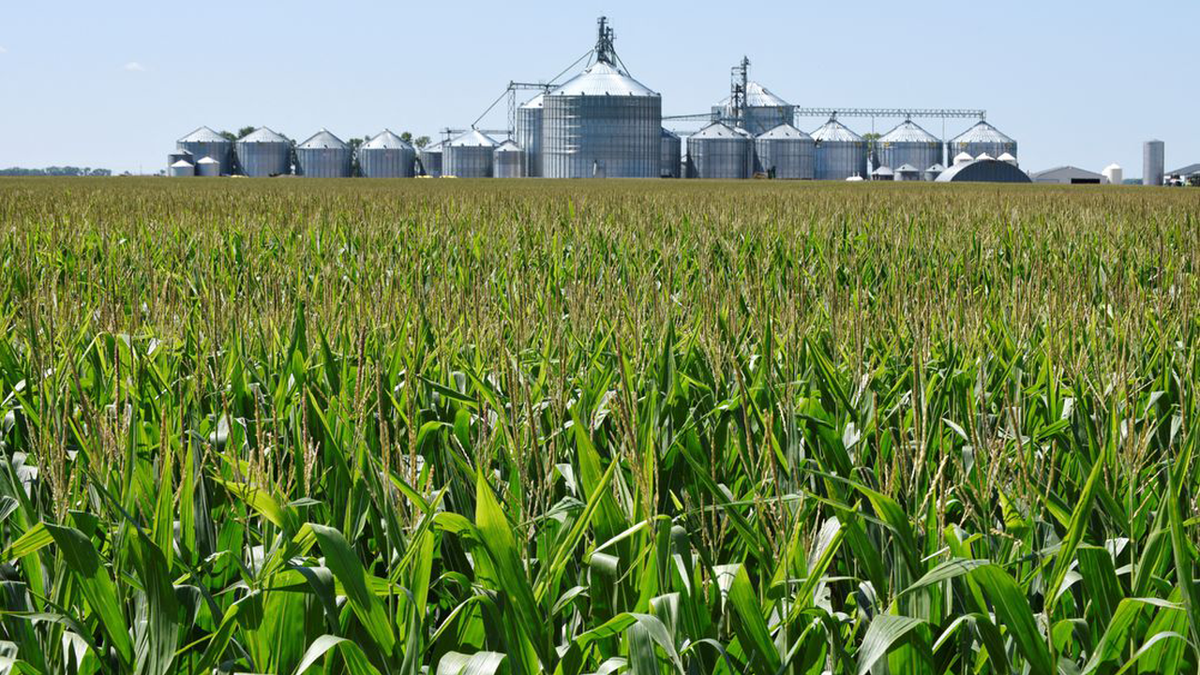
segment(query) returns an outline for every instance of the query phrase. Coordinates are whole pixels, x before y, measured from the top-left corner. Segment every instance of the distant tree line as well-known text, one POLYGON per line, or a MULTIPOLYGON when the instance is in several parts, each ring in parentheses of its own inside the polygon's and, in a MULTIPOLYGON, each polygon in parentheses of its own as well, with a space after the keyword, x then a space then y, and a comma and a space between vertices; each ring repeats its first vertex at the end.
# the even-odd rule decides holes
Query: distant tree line
POLYGON ((65 166, 52 166, 40 169, 17 167, 12 167, 0 170, 0 176, 112 176, 112 170, 100 168, 65 166))

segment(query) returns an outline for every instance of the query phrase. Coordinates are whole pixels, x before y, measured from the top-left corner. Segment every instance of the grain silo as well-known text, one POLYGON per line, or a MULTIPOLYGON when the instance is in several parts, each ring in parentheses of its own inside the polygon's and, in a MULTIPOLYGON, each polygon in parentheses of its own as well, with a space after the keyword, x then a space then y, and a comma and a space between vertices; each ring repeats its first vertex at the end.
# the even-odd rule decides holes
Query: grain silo
POLYGON ((811 136, 785 122, 758 136, 755 140, 757 162, 764 172, 777 179, 813 179, 815 170, 814 163, 815 142, 811 136))
POLYGON ((688 155, 696 178, 723 179, 740 179, 749 178, 752 158, 752 140, 747 135, 736 130, 721 122, 714 122, 687 138, 688 155))
POLYGON ((171 177, 191 177, 195 175, 194 165, 185 159, 181 159, 170 165, 168 169, 168 175, 171 177))
POLYGON ((1119 164, 1113 163, 1106 167, 1102 172, 1102 174, 1109 185, 1119 185, 1123 184, 1123 169, 1119 164))
POLYGON ((497 178, 520 178, 525 177, 526 157, 526 151, 512 140, 507 140, 499 145, 493 152, 493 175, 497 178))
POLYGON ((251 177, 265 177, 289 174, 291 166, 291 141, 266 127, 261 127, 235 143, 235 151, 242 173, 251 177))
POLYGON ((921 181, 922 171, 910 164, 904 164, 895 169, 895 180, 912 182, 921 181))
POLYGON ((880 166, 871 172, 871 181, 895 181, 895 173, 889 166, 880 166))
POLYGON ((783 124, 790 124, 794 118, 795 107, 759 83, 748 80, 750 61, 744 57, 740 64, 732 69, 732 78, 731 95, 712 107, 714 118, 732 127, 740 127, 746 129, 756 136, 767 132, 783 124))
POLYGON ((210 157, 203 157, 195 164, 195 175, 201 177, 218 177, 221 175, 220 170, 220 162, 210 157))
POLYGON ((1143 162, 1143 185, 1160 186, 1164 184, 1165 164, 1165 146, 1162 140, 1151 140, 1144 143, 1143 162))
POLYGON ((1017 157, 1017 142, 998 130, 988 122, 982 120, 973 126, 949 141, 947 145, 948 156, 952 158, 961 153, 966 153, 974 157, 985 153, 992 157, 998 157, 1006 153, 1017 157))
POLYGON ((661 134, 661 161, 660 176, 666 178, 681 178, 681 164, 682 142, 679 136, 663 127, 661 134))
POLYGON ((464 178, 478 178, 493 177, 493 155, 497 142, 482 132, 472 129, 444 144, 443 175, 464 178))
POLYGON ((350 177, 353 157, 352 149, 339 138, 327 130, 323 129, 296 147, 297 174, 308 177, 325 178, 339 178, 350 177))
POLYGON ((580 74, 547 94, 544 99, 542 160, 544 176, 554 178, 579 178, 603 175, 610 177, 658 177, 661 170, 661 143, 662 97, 635 80, 621 69, 612 44, 614 35, 605 18, 601 16, 594 62, 580 74))
POLYGON ((228 175, 232 173, 232 157, 233 143, 227 138, 219 134, 208 127, 202 126, 177 141, 177 149, 189 151, 193 158, 212 157, 219 162, 221 175, 228 175))
POLYGON ((413 176, 416 153, 414 147, 389 130, 384 130, 361 145, 358 150, 359 169, 364 177, 373 178, 405 178, 413 176))
POLYGON ((867 175, 867 145, 864 139, 840 123, 833 117, 824 125, 813 132, 811 136, 814 140, 814 177, 818 180, 844 180, 855 176, 866 179, 867 175))
POLYGON ((443 172, 443 143, 440 142, 435 144, 424 147, 418 153, 422 171, 422 175, 432 177, 441 177, 443 172))
POLYGON ((525 150, 525 175, 529 177, 541 177, 543 173, 542 163, 543 121, 544 104, 545 94, 541 93, 517 109, 515 119, 515 140, 518 145, 525 150))
POLYGON ((945 167, 940 164, 935 164, 924 171, 924 179, 927 181, 932 182, 937 180, 938 176, 945 171, 945 167))
POLYGON ((909 164, 922 171, 942 162, 944 147, 941 141, 910 120, 906 120, 879 138, 876 142, 880 163, 888 167, 898 167, 904 164, 909 164))
POLYGON ((175 164, 180 161, 184 161, 193 164, 195 159, 191 152, 184 150, 177 150, 167 154, 167 161, 168 173, 170 173, 169 169, 175 164))

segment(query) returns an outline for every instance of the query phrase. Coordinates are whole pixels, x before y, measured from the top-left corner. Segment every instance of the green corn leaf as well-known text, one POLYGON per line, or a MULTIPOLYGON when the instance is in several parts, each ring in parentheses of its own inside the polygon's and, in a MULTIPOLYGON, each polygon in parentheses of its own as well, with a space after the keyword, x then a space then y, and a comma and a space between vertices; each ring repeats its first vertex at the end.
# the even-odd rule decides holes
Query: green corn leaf
POLYGON ((395 645, 395 637, 383 606, 379 599, 370 589, 366 572, 361 562, 340 531, 323 525, 308 523, 319 544, 327 565, 342 586, 353 611, 383 653, 390 656, 395 645))
POLYGON ((44 526, 51 535, 60 552, 65 563, 78 580, 83 593, 122 662, 128 666, 133 663, 133 644, 122 611, 122 605, 118 600, 112 578, 104 566, 91 540, 74 528, 48 524, 44 526))

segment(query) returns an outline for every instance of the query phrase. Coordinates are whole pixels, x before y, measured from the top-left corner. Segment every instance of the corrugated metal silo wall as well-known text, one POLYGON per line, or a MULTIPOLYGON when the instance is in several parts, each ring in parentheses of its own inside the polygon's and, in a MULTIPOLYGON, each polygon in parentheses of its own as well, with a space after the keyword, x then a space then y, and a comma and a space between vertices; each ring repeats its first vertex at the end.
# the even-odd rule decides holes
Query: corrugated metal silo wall
POLYGON ((791 124, 794 119, 794 106, 773 106, 771 107, 755 107, 747 108, 744 128, 757 136, 767 132, 785 123, 791 124))
POLYGON ((660 177, 680 178, 681 163, 682 141, 678 137, 662 135, 661 140, 661 160, 660 177))
POLYGON ((290 172, 290 147, 287 143, 271 142, 261 143, 237 143, 235 149, 239 165, 243 174, 252 177, 263 177, 286 174, 290 172))
POLYGON ((688 138, 688 151, 697 178, 716 179, 744 179, 749 177, 751 156, 751 141, 747 138, 693 138, 688 138))
MULTIPOLYGON (((939 162, 943 164, 952 163, 955 156, 964 152, 974 157, 978 157, 981 153, 986 153, 994 159, 1005 153, 1018 157, 1016 141, 1008 142, 956 142, 952 141, 947 144, 947 161, 939 162)), ((923 170, 929 167, 917 167, 923 170)))
POLYGON ((193 166, 189 164, 186 166, 171 166, 168 170, 168 175, 171 177, 191 177, 195 175, 193 166))
POLYGON ((922 172, 935 164, 943 164, 944 145, 940 142, 877 142, 880 164, 893 169, 908 163, 922 172))
POLYGON ((537 107, 519 107, 516 114, 515 142, 525 150, 525 171, 527 177, 541 177, 543 173, 542 153, 543 119, 543 108, 537 107))
POLYGON ((525 177, 526 157, 526 151, 509 150, 501 152, 495 152, 493 160, 493 173, 495 178, 520 178, 525 177))
POLYGON ((545 98, 543 125, 543 175, 552 178, 581 178, 593 176, 599 166, 606 177, 648 178, 659 176, 661 169, 661 98, 656 96, 562 95, 550 95, 545 98))
POLYGON ((193 159, 198 160, 204 157, 211 157, 219 162, 221 174, 228 175, 232 173, 232 159, 233 143, 226 141, 214 141, 212 142, 178 142, 177 147, 181 150, 186 150, 192 153, 193 159))
POLYGON ((443 172, 443 152, 422 151, 420 154, 421 163, 425 174, 432 177, 441 177, 443 172))
POLYGON ((855 175, 867 178, 867 152, 866 143, 861 141, 829 141, 817 143, 814 149, 814 177, 818 180, 844 180, 855 175))
POLYGON ((812 180, 815 175, 814 142, 804 138, 787 138, 785 139, 757 139, 755 143, 758 162, 763 171, 770 173, 773 168, 775 179, 812 180))
POLYGON ((320 178, 338 178, 349 177, 351 173, 352 153, 348 148, 297 148, 298 175, 320 178))
POLYGON ((1165 144, 1161 141, 1149 141, 1144 143, 1143 160, 1143 185, 1160 186, 1164 184, 1165 164, 1165 144))
POLYGON ((406 148, 367 148, 359 150, 358 155, 360 169, 364 177, 375 178, 408 178, 414 175, 415 152, 406 148))
POLYGON ((479 147, 473 146, 448 146, 443 149, 443 169, 444 175, 462 178, 488 178, 493 176, 493 158, 494 148, 486 146, 479 147))
POLYGON ((219 162, 211 163, 207 163, 201 162, 196 165, 196 175, 202 177, 218 177, 220 174, 219 162))

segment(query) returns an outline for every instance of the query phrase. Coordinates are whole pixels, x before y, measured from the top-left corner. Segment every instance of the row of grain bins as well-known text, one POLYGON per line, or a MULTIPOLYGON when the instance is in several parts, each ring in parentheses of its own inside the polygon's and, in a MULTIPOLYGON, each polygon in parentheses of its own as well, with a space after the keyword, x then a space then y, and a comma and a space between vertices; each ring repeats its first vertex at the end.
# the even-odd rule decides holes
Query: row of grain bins
POLYGON ((323 129, 295 147, 288 138, 266 127, 262 127, 235 141, 231 140, 207 127, 202 127, 177 141, 177 150, 168 154, 168 175, 175 177, 237 175, 252 177, 266 177, 293 174, 314 177, 350 177, 356 157, 363 177, 412 177, 417 154, 415 149, 390 130, 385 130, 366 141, 355 153, 351 147, 331 132, 323 129))

